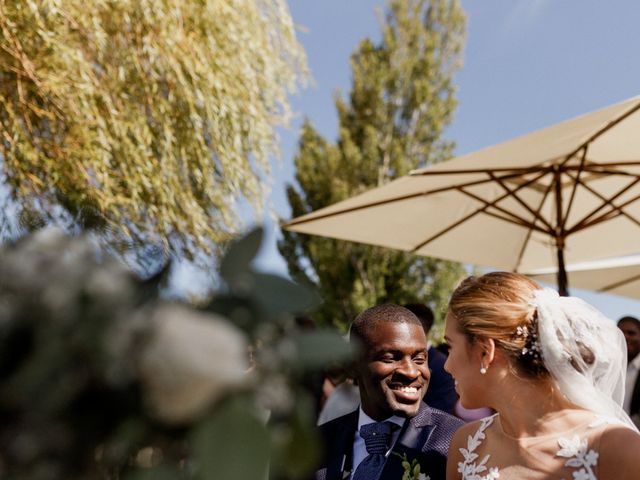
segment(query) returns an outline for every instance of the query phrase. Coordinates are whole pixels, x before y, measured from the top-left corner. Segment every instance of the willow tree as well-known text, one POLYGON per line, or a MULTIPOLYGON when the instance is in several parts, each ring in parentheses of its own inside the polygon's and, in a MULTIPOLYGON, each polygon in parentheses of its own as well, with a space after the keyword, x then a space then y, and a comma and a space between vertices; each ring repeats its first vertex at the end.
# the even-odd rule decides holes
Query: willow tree
POLYGON ((269 174, 269 158, 277 152, 276 126, 286 121, 289 114, 288 95, 306 78, 306 59, 297 40, 285 0, 147 0, 97 1, 75 0, 0 0, 0 153, 4 178, 16 203, 45 221, 62 216, 83 227, 97 226, 114 239, 160 242, 181 253, 209 252, 239 226, 235 205, 243 198, 259 209, 269 174))
MULTIPOLYGON (((352 84, 348 102, 337 94, 336 103, 339 119, 339 137, 334 144, 322 137, 308 120, 303 126, 295 162, 297 187, 289 185, 288 194, 293 216, 302 215, 385 183, 417 167, 444 160, 450 156, 452 144, 442 139, 443 131, 451 119, 456 105, 453 76, 459 66, 464 37, 464 16, 458 0, 390 0, 382 24, 382 37, 378 44, 369 39, 362 40, 351 58, 352 84)), ((459 265, 379 248, 285 231, 280 247, 294 278, 317 284, 325 303, 317 315, 321 322, 344 325, 363 309, 376 303, 422 301, 430 304, 439 313, 453 285, 464 272, 459 265)), ((429 222, 428 214, 415 222, 429 222)))

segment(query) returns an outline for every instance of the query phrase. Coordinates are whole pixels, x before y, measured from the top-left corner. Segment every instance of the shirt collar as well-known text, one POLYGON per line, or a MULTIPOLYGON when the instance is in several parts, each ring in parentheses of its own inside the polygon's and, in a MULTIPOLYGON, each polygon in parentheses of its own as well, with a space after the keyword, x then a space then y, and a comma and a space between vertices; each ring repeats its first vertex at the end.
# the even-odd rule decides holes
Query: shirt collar
MULTIPOLYGON (((361 405, 359 409, 358 426, 358 432, 362 426, 367 424, 376 423, 376 420, 374 420, 370 417, 363 411, 361 405)), ((381 421, 389 421, 394 423, 402 427, 406 419, 399 416, 395 415, 381 421)))

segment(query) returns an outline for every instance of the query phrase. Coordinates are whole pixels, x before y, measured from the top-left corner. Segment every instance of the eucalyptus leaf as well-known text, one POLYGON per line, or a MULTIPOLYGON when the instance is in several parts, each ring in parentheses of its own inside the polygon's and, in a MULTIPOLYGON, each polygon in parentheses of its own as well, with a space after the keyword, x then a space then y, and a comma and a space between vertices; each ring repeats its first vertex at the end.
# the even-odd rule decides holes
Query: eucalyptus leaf
POLYGON ((316 293, 311 289, 279 276, 263 273, 256 273, 252 275, 254 292, 253 293, 256 300, 268 315, 275 316, 285 313, 301 313, 309 310, 319 304, 320 300, 316 293))
POLYGON ((224 295, 219 295, 212 300, 206 307, 207 310, 221 315, 227 318, 239 328, 251 335, 256 326, 260 324, 261 319, 259 314, 257 305, 250 299, 245 299, 234 296, 224 295))
POLYGON ((295 346, 296 354, 296 361, 300 367, 308 369, 323 368, 332 363, 348 361, 353 355, 353 348, 337 331, 321 330, 320 331, 302 332, 292 337, 295 346))
POLYGON ((267 478, 270 450, 270 439, 265 425, 258 418, 254 407, 248 402, 239 398, 231 398, 217 408, 212 414, 196 427, 192 437, 192 442, 198 463, 195 467, 197 473, 196 478, 204 480, 217 479, 250 480, 262 480, 267 478))
POLYGON ((280 441, 276 443, 276 449, 274 456, 273 470, 285 474, 286 478, 296 479, 307 478, 317 464, 320 451, 320 444, 315 427, 315 422, 312 417, 313 407, 313 400, 308 396, 299 391, 296 395, 298 399, 294 412, 287 425, 279 430, 280 441))
POLYGON ((220 265, 220 275, 232 289, 239 287, 238 283, 242 284, 246 275, 251 271, 251 263, 256 256, 260 248, 263 237, 263 228, 256 228, 237 241, 231 244, 220 265))
POLYGON ((185 472, 181 472, 174 468, 166 465, 159 465, 159 466, 151 468, 138 469, 125 475, 124 480, 176 480, 189 478, 185 472))

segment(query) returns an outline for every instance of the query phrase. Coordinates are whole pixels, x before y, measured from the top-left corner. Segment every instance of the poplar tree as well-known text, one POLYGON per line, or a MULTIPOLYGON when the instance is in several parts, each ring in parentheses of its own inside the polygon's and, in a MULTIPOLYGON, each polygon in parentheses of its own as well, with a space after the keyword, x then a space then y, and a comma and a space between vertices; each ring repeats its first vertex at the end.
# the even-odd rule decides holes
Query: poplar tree
MULTIPOLYGON (((415 168, 450 158, 453 145, 441 137, 451 119, 456 105, 453 75, 460 65, 464 38, 465 17, 458 0, 390 0, 383 15, 381 40, 377 42, 367 39, 362 40, 351 57, 352 83, 347 100, 337 93, 335 100, 339 121, 339 134, 336 142, 332 143, 320 135, 309 120, 303 124, 295 161, 297 187, 289 184, 287 190, 293 218, 311 212, 390 181, 415 168)), ((285 231, 279 249, 287 261, 290 273, 296 280, 316 284, 324 303, 316 315, 318 322, 345 327, 362 309, 384 302, 400 303, 422 301, 432 305, 438 319, 452 287, 465 272, 460 265, 382 248, 285 231)), ((429 222, 428 214, 423 218, 416 218, 416 222, 429 222)))
MULTIPOLYGON (((245 200, 259 210, 268 183, 270 157, 279 152, 275 126, 285 123, 290 115, 288 96, 307 76, 305 54, 297 40, 286 0, 130 0, 116 1, 56 0, 0 0, 0 163, 2 179, 22 213, 45 223, 61 219, 82 228, 97 227, 113 241, 162 244, 178 254, 210 253, 240 228, 236 202, 245 200)), ((4 208, 0 217, 13 214, 4 208)))

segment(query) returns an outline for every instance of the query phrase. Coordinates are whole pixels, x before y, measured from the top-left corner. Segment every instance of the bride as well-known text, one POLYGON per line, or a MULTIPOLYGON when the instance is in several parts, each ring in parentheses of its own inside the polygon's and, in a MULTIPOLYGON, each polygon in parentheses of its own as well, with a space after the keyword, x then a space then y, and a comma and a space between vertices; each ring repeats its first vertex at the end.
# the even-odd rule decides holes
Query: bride
POLYGON ((628 480, 640 478, 640 434, 622 408, 626 367, 626 348, 623 336, 614 323, 578 298, 562 297, 519 274, 493 272, 480 277, 468 277, 453 293, 446 318, 445 339, 451 348, 445 367, 453 376, 464 408, 492 407, 497 413, 482 420, 465 425, 454 435, 448 457, 447 479, 480 480, 542 479, 587 480, 628 480))

